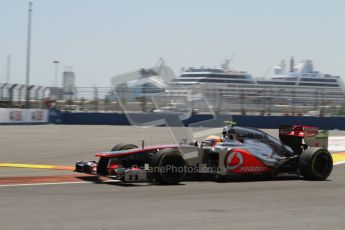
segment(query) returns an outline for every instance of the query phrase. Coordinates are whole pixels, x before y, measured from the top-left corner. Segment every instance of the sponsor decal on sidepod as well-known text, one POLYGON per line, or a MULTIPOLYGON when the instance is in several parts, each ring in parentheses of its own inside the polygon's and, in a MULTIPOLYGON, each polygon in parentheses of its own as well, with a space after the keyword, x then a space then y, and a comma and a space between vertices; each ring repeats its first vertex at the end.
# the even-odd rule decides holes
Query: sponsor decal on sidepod
POLYGON ((245 163, 244 158, 245 160, 245 156, 241 153, 236 151, 229 153, 226 159, 226 170, 229 172, 246 172, 250 173, 259 172, 263 172, 268 171, 268 168, 263 165, 263 164, 256 159, 247 159, 247 163, 249 163, 249 165, 245 163))

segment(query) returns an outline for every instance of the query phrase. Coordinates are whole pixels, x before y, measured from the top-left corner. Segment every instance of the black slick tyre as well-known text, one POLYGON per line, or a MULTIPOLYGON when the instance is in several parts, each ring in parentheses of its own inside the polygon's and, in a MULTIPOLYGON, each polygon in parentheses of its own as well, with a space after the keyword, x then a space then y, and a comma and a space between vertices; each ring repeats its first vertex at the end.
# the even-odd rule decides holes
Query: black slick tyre
POLYGON ((155 182, 159 184, 170 185, 175 185, 179 183, 183 179, 185 175, 185 171, 186 163, 180 152, 176 149, 164 149, 159 151, 152 157, 151 164, 153 167, 153 171, 152 176, 155 182))
POLYGON ((113 151, 117 151, 130 149, 137 148, 139 147, 133 144, 125 144, 121 143, 116 145, 110 150, 113 151))
POLYGON ((311 147, 303 151, 299 159, 298 165, 299 167, 300 172, 304 179, 309 180, 318 180, 322 181, 327 179, 331 173, 333 168, 333 160, 331 155, 326 149, 322 148, 311 147))
MULTIPOLYGON (((97 169, 97 174, 99 175, 106 176, 108 173, 107 169, 108 163, 110 159, 111 158, 105 157, 101 157, 98 162, 97 169)), ((133 144, 123 144, 121 143, 116 145, 110 150, 113 151, 117 151, 130 149, 137 148, 137 146, 133 144)))

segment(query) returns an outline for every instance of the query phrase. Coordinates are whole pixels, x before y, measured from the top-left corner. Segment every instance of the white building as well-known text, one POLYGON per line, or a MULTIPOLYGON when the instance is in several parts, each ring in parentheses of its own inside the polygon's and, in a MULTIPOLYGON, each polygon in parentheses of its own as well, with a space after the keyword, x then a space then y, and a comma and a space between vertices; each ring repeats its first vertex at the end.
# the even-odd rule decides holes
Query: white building
POLYGON ((75 74, 70 67, 67 67, 65 71, 63 73, 63 88, 65 99, 72 99, 75 93, 75 87, 76 89, 75 80, 75 74))

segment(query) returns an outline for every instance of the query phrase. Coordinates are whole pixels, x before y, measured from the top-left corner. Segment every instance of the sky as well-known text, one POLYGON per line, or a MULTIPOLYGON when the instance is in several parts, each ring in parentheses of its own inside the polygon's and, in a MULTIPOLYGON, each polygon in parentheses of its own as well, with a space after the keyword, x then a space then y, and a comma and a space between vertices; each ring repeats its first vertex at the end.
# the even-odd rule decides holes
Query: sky
MULTIPOLYGON (((263 77, 269 68, 279 64, 282 59, 289 60, 292 55, 296 61, 304 59, 312 59, 316 70, 335 75, 345 76, 345 31, 344 27, 345 17, 345 1, 339 0, 163 0, 33 0, 30 83, 47 86, 54 85, 54 61, 59 60, 59 76, 66 66, 71 66, 76 75, 76 82, 78 87, 90 87, 94 86, 105 87, 111 86, 110 79, 115 75, 153 66, 161 56, 168 66, 172 67, 178 76, 181 67, 196 66, 210 66, 221 64, 225 58, 231 58, 230 66, 234 69, 246 71, 257 77, 263 77)), ((25 83, 28 0, 0 0, 0 82, 6 81, 6 57, 11 54, 11 83, 25 83)))

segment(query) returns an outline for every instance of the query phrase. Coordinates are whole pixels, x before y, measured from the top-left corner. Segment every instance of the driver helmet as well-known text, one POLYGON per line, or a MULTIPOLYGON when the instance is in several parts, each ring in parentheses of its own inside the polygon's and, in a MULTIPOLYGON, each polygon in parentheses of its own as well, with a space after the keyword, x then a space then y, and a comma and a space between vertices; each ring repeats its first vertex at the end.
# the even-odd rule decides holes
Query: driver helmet
POLYGON ((216 144, 221 142, 223 141, 222 138, 218 137, 220 136, 213 135, 211 135, 207 137, 205 141, 210 142, 211 147, 212 146, 216 145, 216 144))

